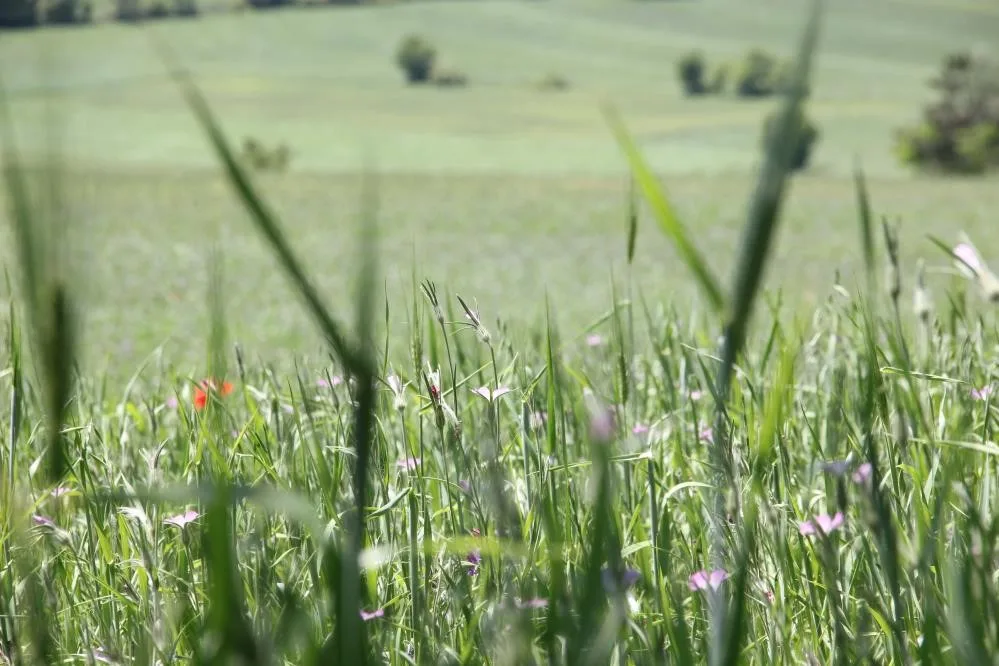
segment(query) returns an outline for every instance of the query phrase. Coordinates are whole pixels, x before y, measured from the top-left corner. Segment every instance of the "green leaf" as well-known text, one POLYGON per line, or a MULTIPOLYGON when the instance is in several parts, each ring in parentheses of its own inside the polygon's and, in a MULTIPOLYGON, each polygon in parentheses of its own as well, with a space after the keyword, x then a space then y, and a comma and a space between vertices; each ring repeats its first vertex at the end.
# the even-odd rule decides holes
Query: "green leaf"
MULTIPOLYGON (((603 108, 606 119, 629 163, 632 173, 661 228, 674 244, 682 259, 694 274, 700 287, 707 297, 709 306, 716 312, 723 312, 725 305, 725 300, 717 280, 711 272, 704 259, 690 239, 687 231, 676 214, 665 192, 641 154, 616 111, 608 105, 603 108)), ((631 252, 631 239, 629 245, 629 263, 631 252)))

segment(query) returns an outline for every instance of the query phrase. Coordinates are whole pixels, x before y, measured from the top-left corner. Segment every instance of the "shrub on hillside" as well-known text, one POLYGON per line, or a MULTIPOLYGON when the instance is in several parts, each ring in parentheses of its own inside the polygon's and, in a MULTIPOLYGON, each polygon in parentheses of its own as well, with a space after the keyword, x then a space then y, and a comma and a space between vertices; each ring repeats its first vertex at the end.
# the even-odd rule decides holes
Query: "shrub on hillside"
POLYGON ((262 10, 263 9, 269 9, 287 6, 291 4, 291 0, 246 0, 247 4, 254 9, 262 10))
POLYGON ((417 35, 409 35, 403 39, 396 53, 396 61, 398 65, 404 72, 409 83, 422 83, 428 81, 431 77, 436 57, 436 50, 431 43, 417 35))
POLYGON ((149 19, 161 19, 169 17, 171 13, 167 0, 151 0, 147 9, 143 14, 143 17, 149 19))
POLYGON ((901 129, 896 136, 896 150, 902 162, 922 168, 954 173, 980 173, 999 166, 999 66, 995 63, 962 52, 945 57, 940 76, 930 82, 930 86, 939 92, 939 98, 924 109, 922 122, 915 126, 901 129))
POLYGON ((735 86, 736 94, 742 97, 763 97, 775 94, 780 88, 780 68, 775 57, 759 49, 753 49, 746 54, 736 76, 735 86))
POLYGON ((133 22, 141 20, 142 16, 142 9, 138 0, 116 0, 115 7, 115 20, 123 22, 133 22))
POLYGON ((708 91, 704 80, 706 67, 704 55, 697 49, 684 55, 677 63, 677 74, 684 92, 688 96, 702 95, 708 91))
POLYGON ((546 91, 559 91, 568 89, 570 84, 567 78, 557 73, 549 73, 537 82, 536 86, 539 90, 546 91))
POLYGON ((37 0, 0 0, 0 28, 23 28, 32 27, 38 25, 38 21, 37 0))
POLYGON ((63 25, 90 23, 92 19, 92 7, 89 0, 48 0, 43 6, 44 22, 51 24, 65 24, 63 25))
POLYGON ((268 148, 255 138, 251 137, 245 137, 243 144, 241 159, 253 170, 282 173, 286 171, 290 165, 291 151, 287 145, 282 143, 273 148, 268 148))
MULTIPOLYGON (((807 116, 803 111, 799 110, 794 119, 797 131, 791 166, 793 170, 802 170, 808 166, 815 144, 819 136, 819 131, 817 127, 807 116)), ((761 140, 762 148, 766 150, 772 139, 776 128, 776 124, 782 109, 776 109, 767 116, 764 122, 761 140)))
POLYGON ((174 7, 174 15, 181 17, 196 17, 199 13, 199 9, 197 4, 197 0, 175 0, 174 7))

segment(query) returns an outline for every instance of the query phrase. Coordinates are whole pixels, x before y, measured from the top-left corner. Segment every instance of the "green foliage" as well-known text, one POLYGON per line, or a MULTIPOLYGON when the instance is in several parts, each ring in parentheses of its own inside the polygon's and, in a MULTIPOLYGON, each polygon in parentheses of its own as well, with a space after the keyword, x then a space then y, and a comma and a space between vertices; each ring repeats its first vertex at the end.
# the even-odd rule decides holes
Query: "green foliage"
POLYGON ((902 128, 896 135, 895 152, 902 162, 924 169, 955 173, 978 174, 999 166, 999 66, 994 62, 965 53, 956 53, 945 57, 940 75, 929 84, 939 92, 939 98, 924 109, 922 122, 912 127, 902 128))
POLYGON ((281 173, 286 172, 290 164, 291 150, 286 144, 281 143, 272 148, 267 147, 254 137, 246 137, 243 142, 241 160, 254 171, 265 171, 281 173))
POLYGON ((790 65, 781 65, 776 57, 760 49, 751 49, 745 56, 735 77, 735 91, 738 96, 751 98, 760 97, 767 97, 786 90, 790 65))
MULTIPOLYGON (((810 160, 815 144, 819 137, 819 131, 816 125, 805 113, 803 109, 797 109, 792 119, 794 131, 791 165, 791 169, 796 171, 806 168, 810 160)), ((772 140, 774 140, 779 116, 779 110, 774 110, 765 119, 761 136, 761 146, 765 151, 772 140)))
POLYGON ((707 86, 706 92, 713 94, 720 94, 724 93, 730 77, 731 69, 730 64, 725 63, 715 66, 707 86))
POLYGON ((135 22, 142 19, 142 9, 140 0, 115 0, 115 20, 122 22, 135 22))
POLYGON ((44 4, 44 22, 51 24, 73 24, 90 23, 92 19, 92 5, 90 0, 53 0, 44 4))
POLYGON ((199 14, 197 0, 116 0, 115 19, 122 22, 137 22, 147 20, 155 20, 173 17, 193 17, 199 14))
POLYGON ((773 71, 776 64, 772 56, 758 49, 753 49, 746 55, 741 63, 740 68, 736 76, 736 91, 739 96, 752 97, 766 96, 774 93, 773 82, 773 71))
POLYGON ((294 0, 245 0, 251 8, 260 10, 267 9, 273 9, 292 5, 294 0))
POLYGON ((194 17, 199 14, 199 10, 197 0, 175 0, 174 9, 174 15, 180 17, 194 17))
POLYGON ((684 54, 677 64, 677 74, 684 92, 687 96, 697 96, 708 92, 709 85, 705 82, 706 65, 703 53, 697 49, 684 54))
POLYGON ((33 27, 39 24, 38 0, 0 0, 0 28, 20 28, 33 27))
POLYGON ((536 88, 543 91, 560 91, 569 89, 571 85, 568 79, 564 76, 555 72, 551 72, 547 74, 536 83, 536 88))
POLYGON ((418 35, 408 35, 401 42, 396 52, 396 63, 404 72, 408 83, 423 83, 431 79, 437 54, 436 50, 430 42, 418 35))
POLYGON ((149 3, 143 15, 143 18, 150 19, 161 19, 169 17, 171 13, 170 5, 167 0, 149 0, 149 3))

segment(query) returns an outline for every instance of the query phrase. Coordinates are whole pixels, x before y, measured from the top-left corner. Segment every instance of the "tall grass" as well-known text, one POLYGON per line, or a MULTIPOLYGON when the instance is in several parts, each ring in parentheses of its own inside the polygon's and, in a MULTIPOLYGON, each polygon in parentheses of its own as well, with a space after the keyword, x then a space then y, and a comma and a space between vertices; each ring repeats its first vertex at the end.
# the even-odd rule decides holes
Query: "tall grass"
MULTIPOLYGON (((59 234, 48 234, 13 145, 10 118, 3 118, 6 186, 18 243, 20 297, 11 306, 1 381, 6 391, 0 515, 0 663, 407 664, 726 664, 993 664, 999 647, 995 582, 996 478, 993 400, 995 327, 955 296, 943 312, 920 310, 925 346, 912 357, 899 301, 907 275, 886 225, 884 254, 895 275, 882 294, 872 276, 859 294, 831 284, 828 302, 809 317, 750 336, 750 324, 788 182, 789 119, 802 100, 818 33, 817 9, 803 38, 796 81, 748 208, 741 253, 726 295, 614 112, 608 116, 632 167, 636 186, 704 289, 718 328, 692 331, 683 315, 633 296, 629 281, 587 347, 569 343, 551 323, 515 347, 494 314, 414 273, 412 299, 402 304, 377 299, 377 180, 367 179, 358 234, 365 263, 351 329, 335 316, 193 82, 179 71, 176 79, 247 212, 330 345, 330 362, 281 376, 227 340, 223 247, 212 253, 205 376, 179 377, 162 358, 141 369, 122 396, 107 396, 100 379, 74 372, 72 307, 57 249, 59 234), (389 337, 409 335, 409 357, 389 357, 389 337), (720 353, 699 343, 722 335, 720 353), (405 312, 407 331, 389 328, 405 312)), ((857 170, 860 245, 871 277, 878 254, 871 199, 857 170)), ((639 214, 633 197, 627 212, 626 258, 635 256, 639 214)))

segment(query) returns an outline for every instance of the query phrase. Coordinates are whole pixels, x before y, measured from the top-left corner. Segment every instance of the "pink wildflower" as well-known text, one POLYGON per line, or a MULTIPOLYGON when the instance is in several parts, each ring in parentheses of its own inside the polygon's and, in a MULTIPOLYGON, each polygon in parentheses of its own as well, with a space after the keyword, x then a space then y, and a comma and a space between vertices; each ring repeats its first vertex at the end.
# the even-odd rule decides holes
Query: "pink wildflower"
POLYGON ((703 570, 693 573, 689 578, 688 583, 690 590, 704 590, 709 588, 716 591, 724 581, 729 578, 729 574, 723 569, 717 569, 710 572, 703 570))
POLYGON ((799 530, 800 534, 807 536, 819 533, 828 534, 836 530, 844 524, 845 518, 842 512, 838 512, 832 516, 825 514, 818 515, 812 520, 799 523, 799 530))
POLYGON ((164 524, 173 525, 181 529, 183 529, 189 524, 197 519, 200 514, 192 509, 183 513, 163 519, 164 524))

